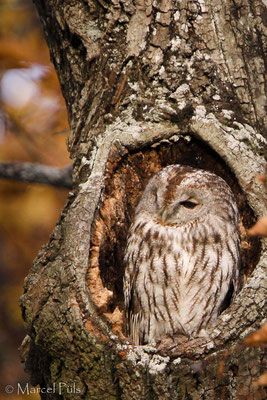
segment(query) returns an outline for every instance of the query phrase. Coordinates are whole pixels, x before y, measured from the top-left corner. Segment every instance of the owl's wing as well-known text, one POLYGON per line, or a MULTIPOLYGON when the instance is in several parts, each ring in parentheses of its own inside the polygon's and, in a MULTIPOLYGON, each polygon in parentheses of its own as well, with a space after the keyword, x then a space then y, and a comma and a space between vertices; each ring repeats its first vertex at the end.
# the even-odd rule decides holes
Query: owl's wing
POLYGON ((218 311, 218 315, 219 315, 227 308, 228 308, 232 301, 233 295, 234 297, 235 290, 234 283, 232 279, 229 283, 228 291, 227 292, 220 306, 218 311))
POLYGON ((126 315, 127 335, 132 338, 133 342, 138 345, 143 343, 142 337, 143 335, 140 328, 142 317, 141 305, 135 290, 135 285, 137 274, 137 270, 134 268, 130 268, 128 264, 125 272, 124 281, 124 296, 126 315))
POLYGON ((233 269, 233 272, 232 277, 229 283, 228 289, 224 298, 220 306, 218 311, 218 315, 220 315, 224 310, 228 308, 236 296, 240 288, 239 287, 240 282, 239 281, 239 276, 240 260, 236 260, 236 264, 233 269))

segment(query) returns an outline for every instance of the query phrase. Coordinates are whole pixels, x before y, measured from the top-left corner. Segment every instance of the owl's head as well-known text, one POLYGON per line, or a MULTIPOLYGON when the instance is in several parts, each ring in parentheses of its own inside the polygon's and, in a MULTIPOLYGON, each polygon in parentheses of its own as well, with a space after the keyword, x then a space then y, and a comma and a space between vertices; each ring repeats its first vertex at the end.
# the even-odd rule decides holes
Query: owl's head
POLYGON ((183 226, 194 221, 206 219, 208 215, 212 217, 220 217, 221 220, 237 223, 238 212, 234 197, 230 188, 224 180, 218 176, 205 170, 197 169, 188 166, 176 165, 170 165, 162 170, 149 181, 141 198, 136 210, 136 216, 140 213, 145 213, 152 219, 160 224, 167 225, 183 226))

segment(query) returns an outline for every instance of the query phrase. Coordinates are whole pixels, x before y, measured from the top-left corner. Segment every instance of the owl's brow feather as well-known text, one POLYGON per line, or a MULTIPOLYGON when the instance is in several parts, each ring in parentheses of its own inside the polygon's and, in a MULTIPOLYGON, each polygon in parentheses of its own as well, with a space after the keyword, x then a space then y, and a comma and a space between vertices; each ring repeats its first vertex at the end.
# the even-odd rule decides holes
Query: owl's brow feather
POLYGON ((187 173, 192 171, 193 169, 190 167, 186 166, 182 166, 174 169, 171 174, 166 187, 164 195, 164 204, 169 204, 172 200, 174 196, 176 188, 178 187, 186 176, 187 173))

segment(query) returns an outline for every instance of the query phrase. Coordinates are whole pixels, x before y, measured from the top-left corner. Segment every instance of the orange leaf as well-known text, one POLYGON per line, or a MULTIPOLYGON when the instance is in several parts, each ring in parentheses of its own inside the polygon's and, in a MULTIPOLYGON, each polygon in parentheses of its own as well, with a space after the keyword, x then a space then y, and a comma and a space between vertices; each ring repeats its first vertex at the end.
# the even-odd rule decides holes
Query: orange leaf
POLYGON ((260 376, 257 380, 253 382, 253 386, 255 387, 262 386, 267 386, 267 372, 266 372, 260 376))
POLYGON ((247 231, 248 235, 255 236, 260 236, 267 237, 267 216, 264 216, 259 219, 254 226, 253 226, 247 231))
POLYGON ((265 323, 262 327, 255 332, 250 335, 245 339, 245 343, 250 346, 255 346, 267 343, 267 323, 265 323))

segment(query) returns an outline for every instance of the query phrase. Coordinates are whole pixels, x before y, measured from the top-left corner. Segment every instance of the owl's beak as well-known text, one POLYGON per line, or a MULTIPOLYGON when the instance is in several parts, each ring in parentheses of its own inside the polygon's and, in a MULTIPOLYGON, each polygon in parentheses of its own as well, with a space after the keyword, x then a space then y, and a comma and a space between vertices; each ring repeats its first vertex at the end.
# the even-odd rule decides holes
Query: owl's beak
POLYGON ((165 207, 165 210, 164 208, 160 215, 161 219, 162 222, 165 223, 166 223, 166 222, 168 215, 168 211, 165 207))

